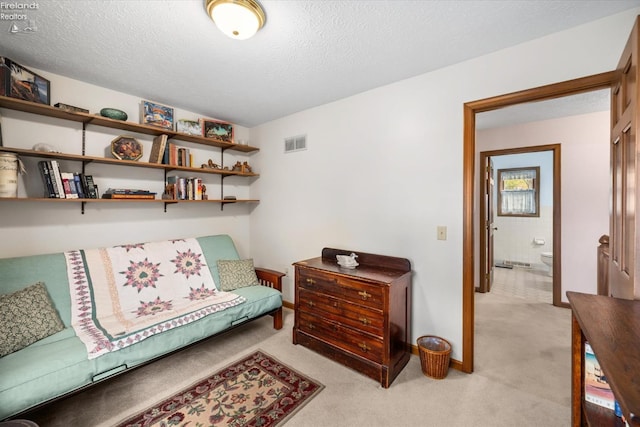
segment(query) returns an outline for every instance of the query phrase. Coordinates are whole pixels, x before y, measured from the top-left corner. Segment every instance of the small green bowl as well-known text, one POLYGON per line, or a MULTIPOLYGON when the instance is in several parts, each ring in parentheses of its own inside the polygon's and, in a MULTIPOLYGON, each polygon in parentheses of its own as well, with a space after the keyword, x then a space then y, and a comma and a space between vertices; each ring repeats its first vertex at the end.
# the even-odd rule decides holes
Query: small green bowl
POLYGON ((128 115, 123 111, 118 109, 112 108, 104 108, 100 110, 100 115, 104 117, 110 118, 116 120, 126 121, 128 117, 128 115))

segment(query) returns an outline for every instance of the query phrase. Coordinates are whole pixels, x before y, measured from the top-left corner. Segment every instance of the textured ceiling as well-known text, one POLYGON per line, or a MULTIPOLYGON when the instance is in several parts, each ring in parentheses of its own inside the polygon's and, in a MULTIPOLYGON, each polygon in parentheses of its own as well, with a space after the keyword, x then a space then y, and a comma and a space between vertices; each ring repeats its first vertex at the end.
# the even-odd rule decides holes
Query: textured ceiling
POLYGON ((267 16, 266 26, 253 38, 245 41, 230 40, 216 28, 204 11, 204 1, 54 1, 40 0, 37 10, 25 11, 36 31, 9 33, 10 21, 0 21, 0 54, 29 66, 250 127, 299 111, 517 44, 628 9, 640 6, 640 0, 614 1, 404 1, 366 0, 304 1, 261 0, 267 16))
POLYGON ((484 129, 515 125, 531 122, 604 111, 608 111, 610 107, 610 90, 597 90, 570 96, 535 102, 524 103, 482 113, 476 115, 476 129, 480 130, 484 129))

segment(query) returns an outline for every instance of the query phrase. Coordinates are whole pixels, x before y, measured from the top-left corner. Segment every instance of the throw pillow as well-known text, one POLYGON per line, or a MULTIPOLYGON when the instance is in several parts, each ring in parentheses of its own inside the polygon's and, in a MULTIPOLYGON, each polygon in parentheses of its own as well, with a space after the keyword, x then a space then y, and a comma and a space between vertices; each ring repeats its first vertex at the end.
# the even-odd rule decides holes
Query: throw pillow
POLYGON ((64 329, 64 325, 54 307, 44 284, 40 282, 10 294, 0 295, 0 357, 7 355, 28 346, 33 343, 56 333, 64 329))
POLYGON ((249 286, 260 285, 254 269, 253 259, 247 259, 245 260, 218 260, 217 263, 218 271, 220 278, 220 287, 222 291, 230 291, 239 288, 249 286))

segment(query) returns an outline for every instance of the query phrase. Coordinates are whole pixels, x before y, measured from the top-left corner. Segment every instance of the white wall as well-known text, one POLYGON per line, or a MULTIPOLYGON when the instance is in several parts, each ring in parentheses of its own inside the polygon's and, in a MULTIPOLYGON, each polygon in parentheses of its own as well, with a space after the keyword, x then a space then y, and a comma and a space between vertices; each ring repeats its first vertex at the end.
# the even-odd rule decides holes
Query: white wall
MULTIPOLYGON (((0 200, 0 258, 54 252, 78 248, 88 248, 126 243, 215 234, 228 234, 232 236, 242 256, 250 257, 249 221, 250 205, 227 205, 222 212, 219 204, 176 204, 168 206, 165 214, 163 204, 120 203, 108 204, 87 203, 84 216, 79 203, 66 203, 0 200)), ((48 143, 61 152, 81 154, 82 124, 2 109, 3 145, 31 149, 35 143, 48 143)), ((85 108, 96 114, 102 107, 116 107, 128 113, 129 121, 138 122, 140 98, 55 75, 42 70, 34 70, 51 81, 51 105, 60 102, 85 108)), ((93 175, 102 193, 109 187, 145 188, 162 194, 164 176, 163 170, 88 164, 86 172, 93 175)), ((152 136, 89 125, 86 134, 88 155, 107 156, 111 140, 122 134, 134 135, 144 146, 143 162, 147 160, 152 141, 152 136)), ((42 181, 36 165, 39 159, 22 156, 29 174, 19 177, 19 196, 42 197, 42 181)), ((248 198, 250 182, 234 177, 225 179, 225 194, 235 194, 240 198, 248 198)), ((196 164, 204 163, 209 158, 220 164, 220 149, 206 150, 190 144, 175 141, 194 150, 196 164)), ((220 198, 220 176, 203 174, 211 198, 220 198)), ((82 164, 67 161, 60 163, 66 171, 79 172, 82 164)), ((198 118, 197 113, 175 110, 175 118, 198 118)), ((250 132, 247 128, 237 127, 237 138, 246 138, 250 132)), ((231 151, 225 151, 225 164, 230 166, 235 159, 231 151)))
MULTIPOLYGON (((293 301, 293 276, 290 265, 297 260, 319 256, 322 248, 328 246, 405 257, 411 261, 413 268, 413 339, 430 332, 451 340, 453 347, 452 358, 462 360, 462 225, 463 103, 614 69, 639 9, 621 14, 433 72, 422 75, 302 112, 251 129, 251 141, 262 148, 257 157, 263 175, 252 189, 252 196, 262 200, 251 217, 251 237, 253 256, 262 264, 290 271, 285 283, 285 299, 293 301), (308 150, 293 154, 283 154, 284 137, 307 134, 308 150), (448 226, 448 240, 435 240, 438 225, 448 226)), ((571 256, 567 254, 565 265, 571 265, 571 256)), ((571 215, 571 207, 566 203, 567 215, 571 215)))
POLYGON ((553 144, 561 144, 561 208, 562 300, 566 302, 566 290, 597 294, 596 273, 596 252, 599 237, 609 232, 609 128, 610 122, 609 111, 579 115, 559 119, 542 121, 508 127, 478 131, 476 136, 477 152, 519 147, 553 144))

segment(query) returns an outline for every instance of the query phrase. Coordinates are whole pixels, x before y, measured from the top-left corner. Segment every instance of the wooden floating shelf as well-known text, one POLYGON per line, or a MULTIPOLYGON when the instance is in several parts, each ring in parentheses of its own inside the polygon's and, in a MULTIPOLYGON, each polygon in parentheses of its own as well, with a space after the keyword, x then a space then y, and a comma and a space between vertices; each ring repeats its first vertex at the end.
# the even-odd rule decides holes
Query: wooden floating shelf
POLYGON ((75 198, 51 198, 41 197, 37 198, 31 197, 9 197, 7 198, 0 198, 0 201, 24 201, 47 202, 78 203, 76 202, 89 203, 120 203, 124 202, 147 203, 165 203, 169 204, 186 203, 220 203, 224 204, 241 203, 258 203, 259 199, 248 199, 226 200, 219 199, 199 200, 180 200, 158 199, 137 199, 135 198, 111 199, 75 198))
POLYGON ((98 115, 85 113, 68 111, 47 105, 8 97, 4 96, 0 96, 0 108, 5 108, 44 116, 57 118, 86 124, 90 124, 133 132, 157 136, 163 134, 168 135, 169 138, 222 148, 248 153, 259 151, 259 148, 246 145, 217 141, 210 138, 185 134, 157 127, 126 121, 121 121, 112 119, 98 115))
MULTIPOLYGON (((247 153, 258 151, 256 147, 225 142, 214 139, 180 133, 158 127, 126 121, 121 121, 93 114, 65 110, 47 105, 8 97, 0 95, 0 109, 7 109, 37 115, 82 123, 82 153, 86 152, 85 128, 87 124, 156 136, 165 135, 170 139, 190 142, 209 147, 217 147, 221 149, 222 155, 226 149, 247 153)), ((169 172, 185 172, 191 174, 212 174, 221 176, 220 184, 222 193, 224 178, 230 176, 249 177, 259 177, 256 173, 237 170, 189 167, 103 157, 76 154, 40 151, 30 149, 7 147, 0 147, 0 152, 16 154, 20 156, 82 162, 82 174, 85 174, 85 165, 93 163, 163 170, 165 183, 169 172)), ((258 203, 260 200, 248 199, 175 200, 136 198, 101 199, 78 198, 20 197, 0 198, 9 201, 35 201, 61 203, 80 203, 83 215, 86 203, 162 203, 166 213, 167 205, 181 203, 215 203, 220 205, 222 211, 225 205, 235 203, 258 203)))
POLYGON ((137 161, 113 159, 109 158, 81 155, 52 152, 47 152, 24 149, 5 147, 0 147, 0 152, 7 152, 25 156, 34 157, 51 158, 74 161, 80 161, 86 163, 95 163, 136 167, 162 169, 169 171, 182 171, 196 173, 218 174, 228 176, 258 177, 260 174, 250 173, 244 173, 237 171, 219 169, 186 167, 174 165, 161 164, 137 161))

